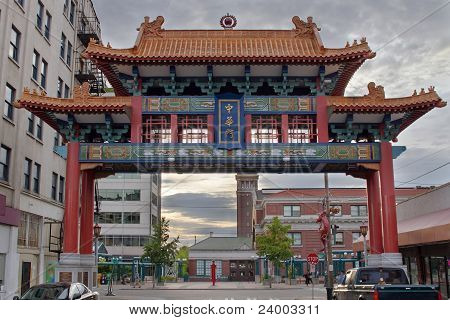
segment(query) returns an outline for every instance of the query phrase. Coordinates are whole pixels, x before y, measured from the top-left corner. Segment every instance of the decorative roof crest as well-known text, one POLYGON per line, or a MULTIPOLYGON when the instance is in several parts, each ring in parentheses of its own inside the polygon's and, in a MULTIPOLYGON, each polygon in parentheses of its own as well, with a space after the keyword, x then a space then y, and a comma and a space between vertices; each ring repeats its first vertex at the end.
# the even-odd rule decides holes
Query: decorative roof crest
POLYGON ((159 16, 154 20, 152 22, 148 16, 145 17, 144 16, 144 21, 138 29, 139 32, 139 30, 143 30, 143 36, 155 36, 162 37, 161 33, 163 29, 161 27, 165 21, 163 16, 159 16))
POLYGON ((377 100, 378 99, 385 99, 385 96, 384 87, 380 85, 376 86, 377 85, 373 82, 370 82, 368 85, 368 90, 369 92, 365 97, 377 100))
POLYGON ((297 36, 304 35, 313 35, 314 33, 314 28, 316 28, 319 32, 320 30, 314 22, 312 17, 308 17, 306 22, 300 19, 298 16, 294 16, 292 19, 293 24, 294 22, 296 34, 297 36))

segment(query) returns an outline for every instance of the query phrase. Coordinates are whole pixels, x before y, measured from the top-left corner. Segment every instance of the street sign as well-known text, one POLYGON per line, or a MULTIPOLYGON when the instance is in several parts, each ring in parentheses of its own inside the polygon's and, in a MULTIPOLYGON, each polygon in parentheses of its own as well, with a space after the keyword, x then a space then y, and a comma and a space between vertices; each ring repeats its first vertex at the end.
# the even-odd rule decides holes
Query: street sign
POLYGON ((314 265, 318 264, 319 260, 319 258, 317 254, 316 253, 312 253, 307 256, 307 262, 312 265, 314 265))

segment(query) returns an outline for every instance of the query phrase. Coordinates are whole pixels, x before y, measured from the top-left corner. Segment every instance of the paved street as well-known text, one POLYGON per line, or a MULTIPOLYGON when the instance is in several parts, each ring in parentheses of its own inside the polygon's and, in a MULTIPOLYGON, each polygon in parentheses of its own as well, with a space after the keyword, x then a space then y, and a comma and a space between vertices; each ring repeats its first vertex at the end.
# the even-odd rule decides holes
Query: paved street
MULTIPOLYGON (((267 287, 260 284, 243 282, 224 282, 218 283, 213 288, 210 283, 202 282, 190 282, 188 283, 170 283, 166 284, 162 287, 157 287, 153 289, 151 284, 143 285, 142 288, 133 288, 129 285, 118 285, 114 286, 114 292, 117 296, 109 297, 105 296, 107 290, 107 286, 103 286, 98 290, 101 300, 209 300, 232 299, 236 300, 253 299, 263 300, 264 299, 275 299, 300 300, 311 299, 312 295, 312 287, 304 285, 291 286, 283 284, 274 284, 272 288, 267 287)), ((314 287, 314 295, 315 299, 325 299, 326 293, 323 285, 318 285, 314 287)))

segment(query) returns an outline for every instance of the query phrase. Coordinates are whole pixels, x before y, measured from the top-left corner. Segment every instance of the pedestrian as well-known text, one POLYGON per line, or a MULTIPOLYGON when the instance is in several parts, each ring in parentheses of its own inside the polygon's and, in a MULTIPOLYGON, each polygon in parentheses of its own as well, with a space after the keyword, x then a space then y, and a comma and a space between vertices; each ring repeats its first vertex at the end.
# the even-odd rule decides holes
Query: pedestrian
POLYGON ((311 273, 307 272, 306 272, 304 276, 305 278, 305 282, 308 287, 310 282, 311 284, 311 273))
POLYGON ((345 281, 345 275, 344 271, 340 271, 340 274, 338 275, 336 281, 337 279, 337 284, 339 285, 343 285, 345 281))

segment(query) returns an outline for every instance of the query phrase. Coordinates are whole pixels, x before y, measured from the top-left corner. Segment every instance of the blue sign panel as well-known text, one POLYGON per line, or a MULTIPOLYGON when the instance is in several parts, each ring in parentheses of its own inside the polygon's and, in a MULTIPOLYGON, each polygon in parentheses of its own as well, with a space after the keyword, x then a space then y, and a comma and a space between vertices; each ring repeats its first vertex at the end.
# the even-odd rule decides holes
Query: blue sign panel
POLYGON ((215 133, 217 148, 224 149, 238 149, 242 148, 244 136, 244 129, 245 125, 243 117, 243 103, 242 98, 230 96, 228 96, 218 97, 217 96, 215 109, 216 109, 215 123, 216 127, 215 133))

